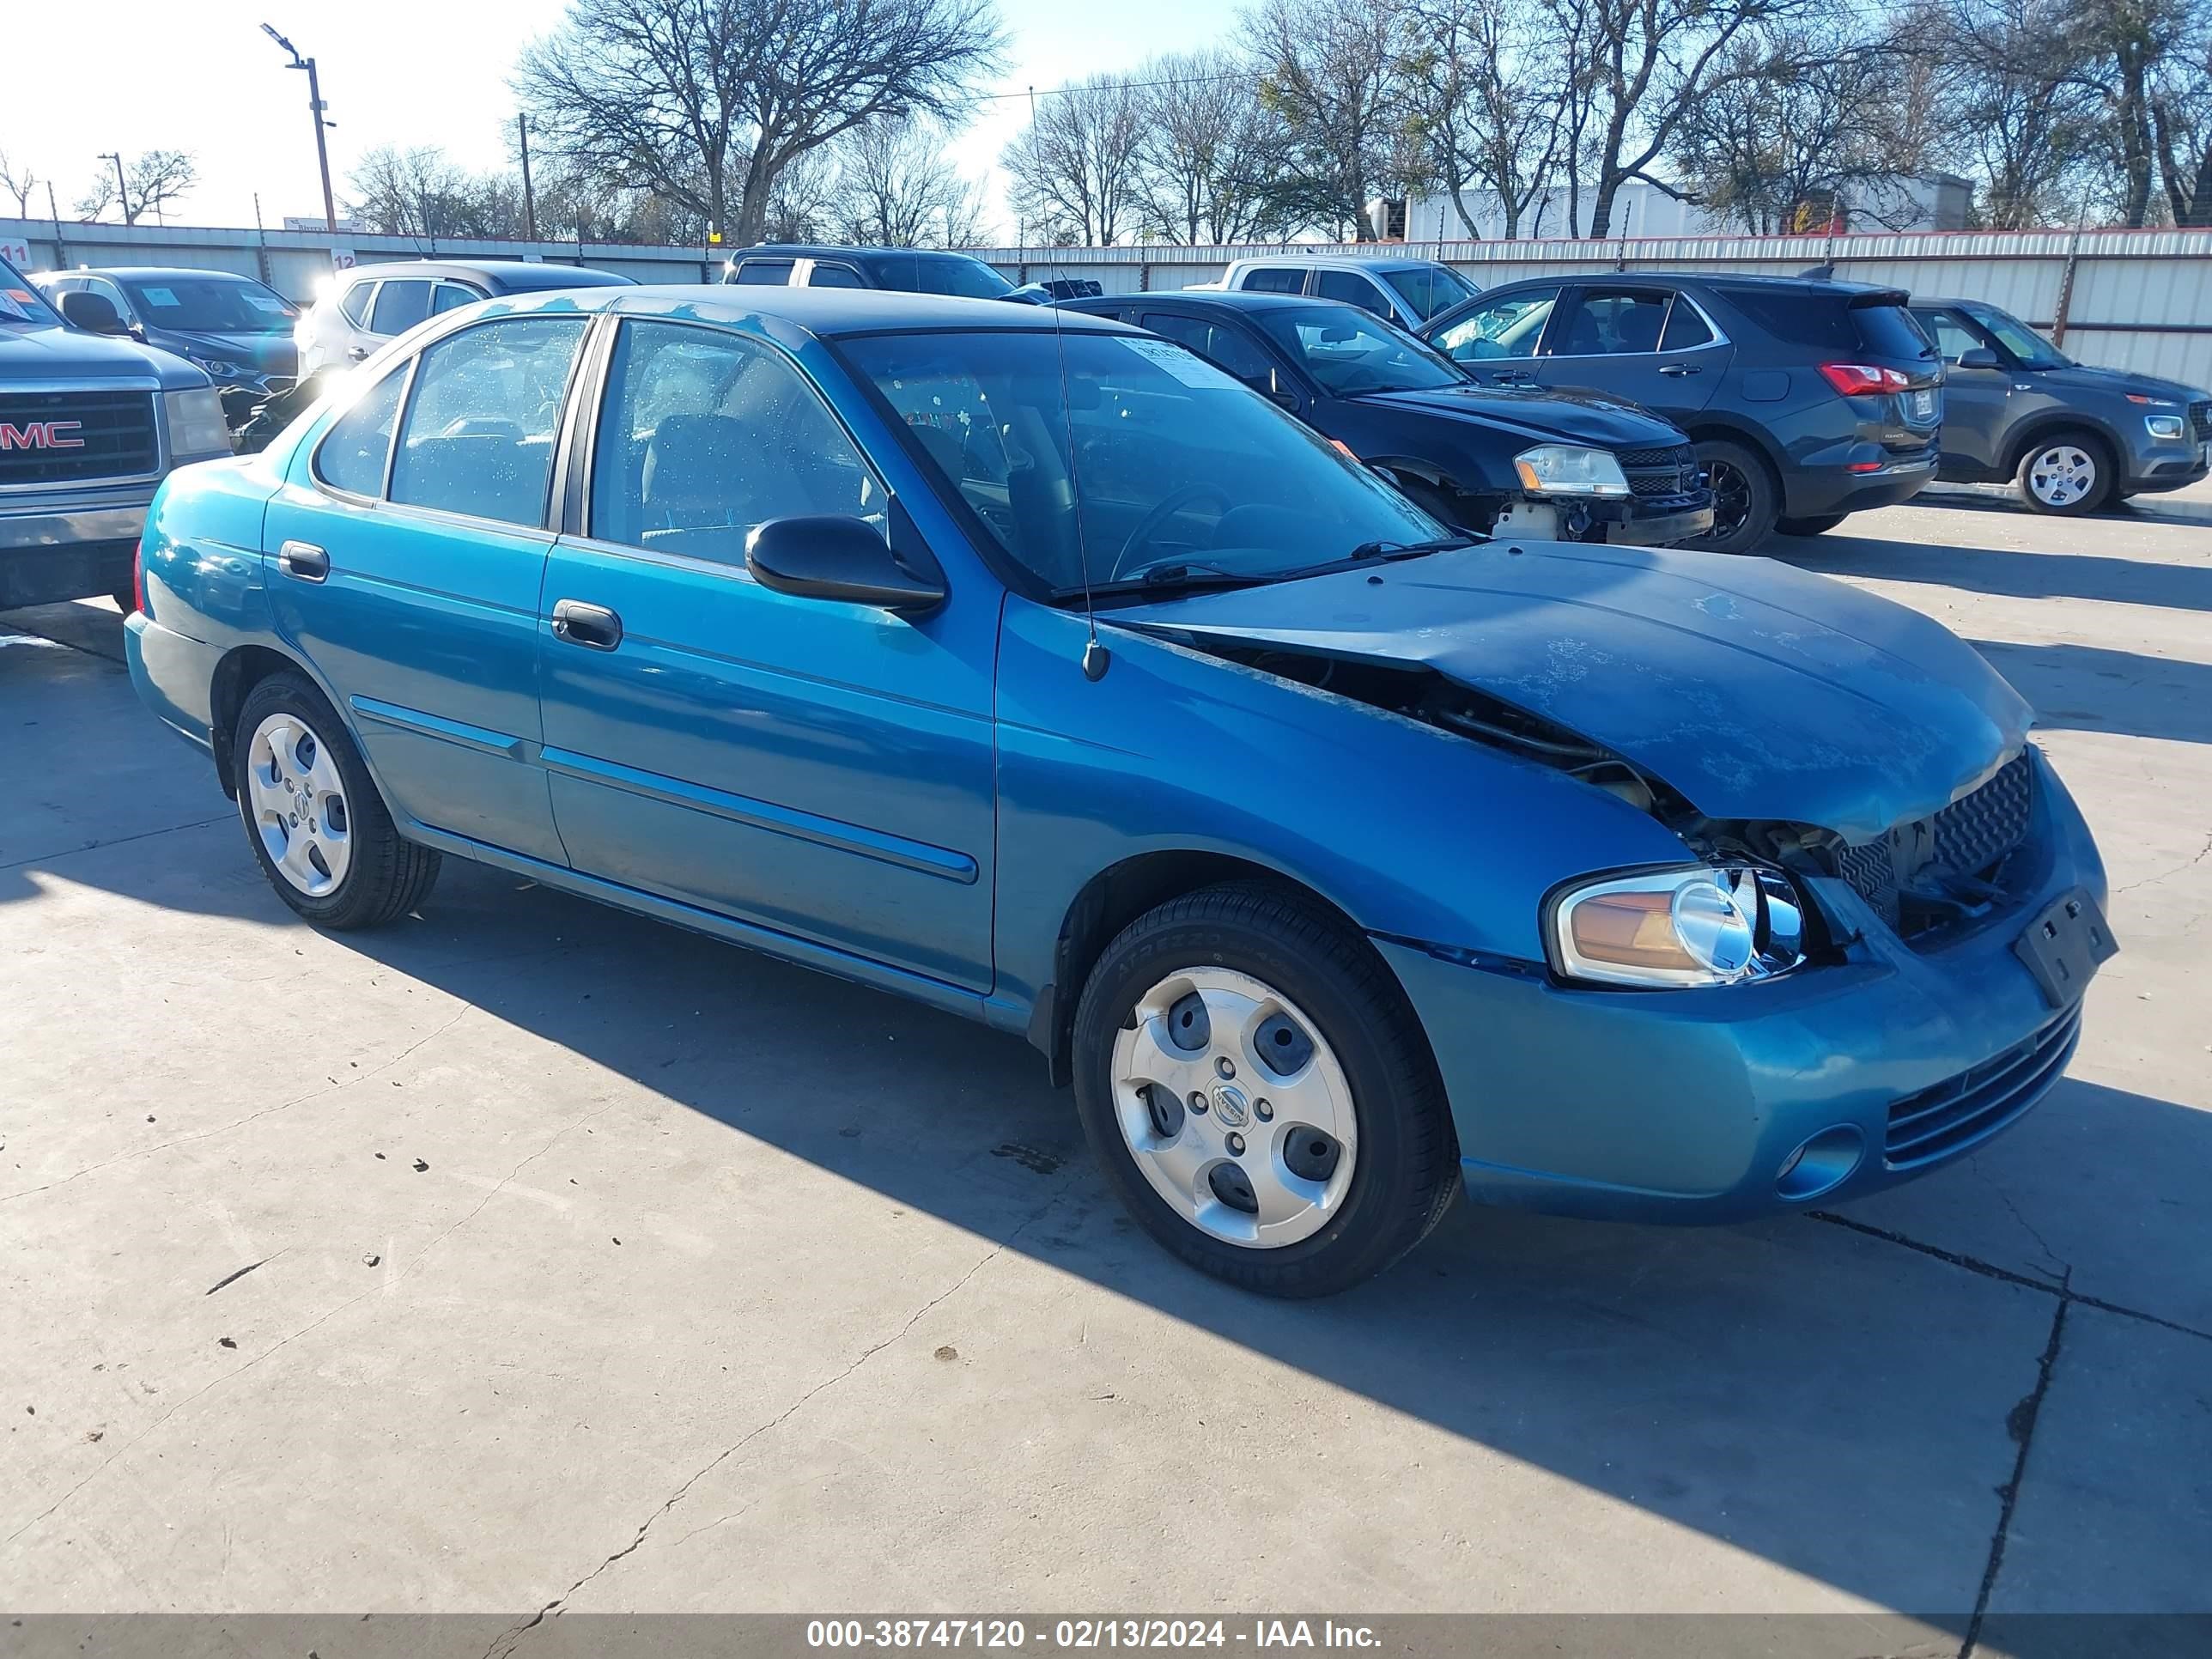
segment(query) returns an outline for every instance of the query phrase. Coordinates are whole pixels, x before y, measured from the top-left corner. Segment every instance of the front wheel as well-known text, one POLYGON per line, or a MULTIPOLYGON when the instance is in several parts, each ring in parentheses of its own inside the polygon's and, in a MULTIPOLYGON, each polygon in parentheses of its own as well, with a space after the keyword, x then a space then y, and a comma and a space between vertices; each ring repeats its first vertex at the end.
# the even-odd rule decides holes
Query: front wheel
POLYGON ((315 686, 296 673, 279 672, 258 682, 246 697, 235 729, 233 750, 239 808, 250 842, 272 887, 290 908, 313 924, 340 930, 381 926, 415 908, 434 884, 441 863, 437 851, 402 839, 339 718, 315 686))
POLYGON ((1714 495, 1714 523, 1711 531, 1685 544, 1702 550, 1732 554, 1749 552, 1764 541, 1775 527, 1780 507, 1774 479, 1761 459, 1741 443, 1710 439, 1696 444, 1697 455, 1714 495))
POLYGON ((1332 1294, 1379 1272, 1412 1248, 1437 1223, 1456 1188, 1457 1148, 1440 1080, 1417 1019, 1366 940, 1313 902, 1288 889, 1241 884, 1209 888, 1164 904, 1132 922, 1109 946, 1085 986, 1074 1027, 1075 1091, 1086 1137, 1116 1194, 1152 1237, 1184 1261, 1243 1288, 1289 1297, 1332 1294))
POLYGON ((1784 534, 1800 537, 1817 536, 1837 527, 1848 517, 1849 514, 1834 514, 1798 518, 1784 517, 1778 520, 1777 528, 1784 534))
POLYGON ((2031 509, 2057 516, 2078 516, 2094 513, 2106 504, 2116 482, 2105 444, 2087 433, 2066 433, 2037 442, 2021 459, 2016 476, 2021 495, 2031 509))

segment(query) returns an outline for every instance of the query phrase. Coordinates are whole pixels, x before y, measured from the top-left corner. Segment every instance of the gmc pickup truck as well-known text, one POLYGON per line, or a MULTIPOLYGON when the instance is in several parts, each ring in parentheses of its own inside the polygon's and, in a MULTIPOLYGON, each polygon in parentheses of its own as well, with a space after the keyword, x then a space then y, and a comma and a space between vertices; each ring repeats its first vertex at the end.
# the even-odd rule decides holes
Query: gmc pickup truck
MULTIPOLYGON (((17 270, 0 259, 0 609, 109 594, 126 611, 132 608, 133 561, 149 504, 163 477, 174 466, 232 453, 221 404, 208 374, 182 359, 123 337, 105 337, 64 319, 17 270)), ((107 307, 96 295, 68 295, 69 305, 107 307)))

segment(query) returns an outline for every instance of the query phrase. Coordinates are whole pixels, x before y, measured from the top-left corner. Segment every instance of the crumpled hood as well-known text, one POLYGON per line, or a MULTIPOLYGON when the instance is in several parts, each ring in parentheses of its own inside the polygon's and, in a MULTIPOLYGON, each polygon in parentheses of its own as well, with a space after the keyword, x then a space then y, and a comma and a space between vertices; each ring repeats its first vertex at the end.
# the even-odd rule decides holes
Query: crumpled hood
POLYGON ((1919 613, 1838 582, 1764 559, 1601 544, 1495 542, 1399 564, 1163 602, 1100 617, 1103 623, 1398 665, 1423 665, 1601 744, 1668 783, 1710 818, 1804 822, 1863 842, 1901 819, 1928 815, 1984 780, 2024 744, 2032 711, 1971 647, 1919 613))
POLYGON ((1674 424, 1635 405, 1592 393, 1558 392, 1547 389, 1506 389, 1468 386, 1431 390, 1361 394, 1358 402, 1476 419, 1525 434, 1531 443, 1560 440, 1613 450, 1674 447, 1689 442, 1674 424))

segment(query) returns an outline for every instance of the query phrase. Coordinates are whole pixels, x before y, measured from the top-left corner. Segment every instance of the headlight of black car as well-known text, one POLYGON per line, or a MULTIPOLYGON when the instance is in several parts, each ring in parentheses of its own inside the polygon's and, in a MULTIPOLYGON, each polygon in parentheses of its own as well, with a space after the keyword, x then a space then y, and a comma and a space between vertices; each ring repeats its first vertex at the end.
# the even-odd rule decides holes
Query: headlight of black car
POLYGON ((1805 905, 1789 878, 1779 871, 1744 865, 1698 865, 1594 878, 1562 890, 1551 900, 1547 938, 1557 972, 1568 980, 1603 985, 1674 988, 1720 986, 1768 978, 1796 968, 1804 958, 1805 905))

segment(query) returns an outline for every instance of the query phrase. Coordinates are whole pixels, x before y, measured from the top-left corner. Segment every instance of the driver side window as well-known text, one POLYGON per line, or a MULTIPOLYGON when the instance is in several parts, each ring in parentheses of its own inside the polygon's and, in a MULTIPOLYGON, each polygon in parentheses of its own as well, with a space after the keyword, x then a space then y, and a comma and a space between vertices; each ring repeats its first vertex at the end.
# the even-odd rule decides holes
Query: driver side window
POLYGON ((1525 291, 1481 305, 1435 337, 1436 346, 1462 362, 1505 358, 1534 356, 1560 292, 1555 288, 1525 291))
POLYGON ((1946 362, 1955 366, 1967 351, 1984 348, 1984 342, 1971 331, 1957 313, 1945 310, 1914 312, 1914 316, 1934 337, 1939 353, 1946 362))

